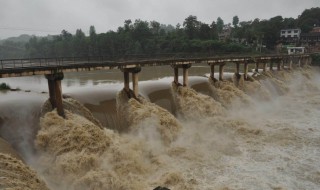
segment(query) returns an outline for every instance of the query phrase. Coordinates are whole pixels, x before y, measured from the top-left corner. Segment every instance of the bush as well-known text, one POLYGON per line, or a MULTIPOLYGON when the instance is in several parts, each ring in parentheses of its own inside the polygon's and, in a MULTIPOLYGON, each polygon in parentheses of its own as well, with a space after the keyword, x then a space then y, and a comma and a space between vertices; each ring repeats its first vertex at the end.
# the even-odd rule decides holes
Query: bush
POLYGON ((320 53, 315 53, 317 54, 313 54, 311 55, 312 61, 312 65, 319 66, 320 66, 320 53))
POLYGON ((11 89, 9 85, 5 83, 1 83, 0 86, 0 90, 10 90, 11 89))

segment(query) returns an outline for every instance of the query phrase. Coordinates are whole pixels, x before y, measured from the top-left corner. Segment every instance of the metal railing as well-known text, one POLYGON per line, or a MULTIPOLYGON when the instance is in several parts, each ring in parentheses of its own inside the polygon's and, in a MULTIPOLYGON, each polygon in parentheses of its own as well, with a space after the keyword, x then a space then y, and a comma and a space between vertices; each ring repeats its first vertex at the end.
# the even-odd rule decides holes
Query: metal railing
MULTIPOLYGON (((194 60, 205 61, 211 59, 230 59, 243 58, 247 57, 251 59, 261 58, 266 57, 266 58, 279 57, 298 57, 302 55, 298 55, 276 54, 270 55, 239 55, 217 56, 213 56, 209 54, 172 54, 142 55, 137 54, 133 55, 125 55, 120 57, 112 56, 101 56, 79 57, 68 57, 46 58, 38 58, 16 59, 6 59, 0 60, 0 70, 13 70, 33 68, 33 69, 42 68, 57 68, 61 67, 84 66, 99 66, 103 65, 108 66, 108 65, 115 66, 122 65, 126 63, 130 64, 135 63, 142 63, 150 61, 155 61, 159 62, 181 60, 194 60)), ((310 56, 307 54, 302 54, 305 56, 310 56)))

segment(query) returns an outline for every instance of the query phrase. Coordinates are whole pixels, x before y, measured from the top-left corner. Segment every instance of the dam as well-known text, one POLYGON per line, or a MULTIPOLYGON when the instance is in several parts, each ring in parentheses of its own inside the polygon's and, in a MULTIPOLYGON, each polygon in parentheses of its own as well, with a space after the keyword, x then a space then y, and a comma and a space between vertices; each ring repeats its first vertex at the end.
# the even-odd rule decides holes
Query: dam
MULTIPOLYGON (((49 71, 26 71, 19 74, 3 73, 1 81, 21 90, 2 92, 0 134, 19 154, 18 160, 22 160, 35 172, 37 177, 50 189, 153 189, 158 186, 176 189, 319 189, 320 166, 317 161, 320 131, 318 126, 319 118, 319 71, 309 66, 311 60, 303 58, 289 60, 277 57, 271 61, 251 58, 247 60, 229 60, 180 60, 155 67, 140 65, 136 67, 129 66, 116 69, 95 70, 91 69, 67 69, 62 75, 49 71), (53 88, 61 89, 60 94, 50 93, 50 77, 57 77, 52 80, 61 82, 53 88), (63 112, 52 111, 52 107, 60 106, 51 102, 50 97, 59 102, 63 112), (36 76, 25 76, 29 73, 36 76), (55 99, 58 95, 62 99, 55 99)), ((0 187, 5 178, 1 176, 0 187)), ((12 174, 11 178, 18 177, 12 174)))

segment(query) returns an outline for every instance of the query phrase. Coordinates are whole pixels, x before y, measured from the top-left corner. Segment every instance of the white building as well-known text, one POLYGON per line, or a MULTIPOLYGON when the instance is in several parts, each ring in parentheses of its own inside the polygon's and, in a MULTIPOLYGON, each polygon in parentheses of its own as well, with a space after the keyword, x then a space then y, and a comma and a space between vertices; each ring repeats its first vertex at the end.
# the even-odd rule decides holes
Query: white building
POLYGON ((304 54, 305 52, 305 47, 287 47, 288 51, 288 53, 289 55, 294 54, 304 54))
POLYGON ((300 39, 301 29, 283 29, 282 31, 281 29, 280 36, 280 37, 289 38, 296 38, 300 39))

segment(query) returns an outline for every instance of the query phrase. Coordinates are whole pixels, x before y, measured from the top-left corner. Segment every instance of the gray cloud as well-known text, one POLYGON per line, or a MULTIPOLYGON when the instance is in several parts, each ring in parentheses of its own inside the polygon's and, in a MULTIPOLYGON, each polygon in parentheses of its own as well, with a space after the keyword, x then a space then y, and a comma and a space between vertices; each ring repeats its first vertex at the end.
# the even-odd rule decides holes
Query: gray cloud
POLYGON ((279 15, 286 17, 297 17, 305 9, 319 6, 319 0, 268 0, 200 0, 196 1, 182 0, 27 0, 0 0, 0 38, 4 38, 10 36, 15 36, 24 33, 41 35, 56 34, 65 29, 70 32, 74 33, 76 29, 81 28, 84 32, 88 31, 90 25, 95 25, 97 32, 104 32, 110 30, 116 30, 118 26, 123 25, 124 20, 129 19, 155 20, 161 23, 175 25, 182 22, 188 15, 196 15, 200 21, 210 23, 215 20, 220 16, 226 23, 231 22, 233 16, 238 15, 241 21, 246 21, 256 19, 254 18, 267 19, 279 15))

